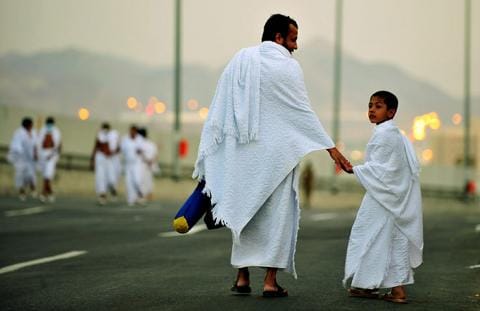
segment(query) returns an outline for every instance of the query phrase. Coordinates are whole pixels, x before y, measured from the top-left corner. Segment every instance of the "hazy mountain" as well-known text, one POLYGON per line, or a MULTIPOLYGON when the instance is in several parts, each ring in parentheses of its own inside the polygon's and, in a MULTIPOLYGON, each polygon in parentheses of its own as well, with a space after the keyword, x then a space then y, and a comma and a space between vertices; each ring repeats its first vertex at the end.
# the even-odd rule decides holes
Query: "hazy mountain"
MULTIPOLYGON (((127 111, 126 100, 129 96, 134 96, 145 104, 150 96, 155 96, 168 104, 172 104, 173 82, 172 68, 162 67, 154 68, 113 56, 98 54, 76 49, 44 52, 31 55, 11 54, 0 57, 0 105, 16 105, 55 114, 74 115, 80 107, 88 107, 92 112, 92 117, 99 119, 117 119, 122 112, 127 111)), ((400 108, 397 122, 404 128, 410 127, 414 116, 433 111, 437 111, 445 123, 449 122, 452 113, 463 111, 461 100, 451 97, 432 85, 415 79, 396 67, 387 64, 362 62, 347 54, 343 57, 342 84, 342 132, 356 132, 358 127, 369 130, 368 123, 365 116, 369 95, 378 89, 388 89, 397 94, 400 100, 400 108)), ((304 69, 305 79, 313 107, 328 128, 332 110, 333 48, 322 41, 314 41, 295 54, 304 69)), ((208 106, 222 68, 213 69, 205 66, 185 64, 183 68, 183 99, 195 98, 204 106, 208 106)), ((477 97, 471 104, 475 114, 480 114, 477 97)))

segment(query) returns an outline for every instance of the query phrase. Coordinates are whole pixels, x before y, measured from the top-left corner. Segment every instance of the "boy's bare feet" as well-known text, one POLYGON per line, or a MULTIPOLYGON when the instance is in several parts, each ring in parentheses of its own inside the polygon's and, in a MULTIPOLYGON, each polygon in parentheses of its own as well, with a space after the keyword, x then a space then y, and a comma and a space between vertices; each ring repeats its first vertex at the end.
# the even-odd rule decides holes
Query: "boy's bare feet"
POLYGON ((390 293, 383 296, 383 299, 387 301, 396 303, 400 303, 404 304, 407 303, 406 294, 405 288, 402 286, 397 286, 392 288, 390 293))

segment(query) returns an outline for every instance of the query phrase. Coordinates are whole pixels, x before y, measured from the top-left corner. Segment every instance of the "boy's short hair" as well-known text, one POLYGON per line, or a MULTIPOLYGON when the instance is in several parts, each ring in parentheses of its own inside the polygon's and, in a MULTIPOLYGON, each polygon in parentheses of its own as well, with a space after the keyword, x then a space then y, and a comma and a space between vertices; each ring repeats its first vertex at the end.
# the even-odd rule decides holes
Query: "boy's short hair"
POLYGON ((387 91, 381 90, 382 91, 378 91, 371 95, 371 97, 378 97, 382 99, 386 105, 388 110, 393 109, 397 110, 398 108, 398 100, 396 96, 392 93, 387 91))

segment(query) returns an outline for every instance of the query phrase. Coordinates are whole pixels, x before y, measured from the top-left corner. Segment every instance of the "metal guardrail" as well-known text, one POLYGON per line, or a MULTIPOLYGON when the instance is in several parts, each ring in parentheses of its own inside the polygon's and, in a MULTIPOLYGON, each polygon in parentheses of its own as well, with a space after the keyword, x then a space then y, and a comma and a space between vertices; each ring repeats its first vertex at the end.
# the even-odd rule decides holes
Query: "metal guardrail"
MULTIPOLYGON (((69 153, 62 153, 59 160, 57 167, 68 171, 90 171, 90 157, 83 154, 69 153)), ((422 185, 422 193, 424 196, 441 198, 456 198, 460 199, 464 197, 463 189, 454 189, 450 187, 441 187, 437 186, 433 187, 428 185, 422 185)), ((364 189, 355 181, 344 180, 338 182, 341 189, 349 191, 361 192, 364 189)), ((164 162, 158 162, 161 172, 161 174, 156 178, 173 178, 173 169, 171 164, 164 162)), ((191 166, 181 166, 180 175, 178 179, 190 179, 194 168, 191 166)), ((323 177, 317 177, 316 184, 318 190, 327 190, 330 179, 323 177)), ((8 147, 4 145, 0 145, 0 164, 8 164, 7 157, 8 147)))
MULTIPOLYGON (((57 168, 67 170, 86 171, 90 171, 90 157, 86 155, 82 154, 70 153, 62 153, 57 164, 57 168)), ((173 177, 173 172, 171 164, 164 162, 158 162, 161 172, 160 177, 173 177)), ((179 179, 190 179, 193 171, 193 167, 189 166, 181 166, 180 174, 179 179)), ((7 158, 8 150, 8 146, 0 145, 0 164, 8 164, 7 158)))

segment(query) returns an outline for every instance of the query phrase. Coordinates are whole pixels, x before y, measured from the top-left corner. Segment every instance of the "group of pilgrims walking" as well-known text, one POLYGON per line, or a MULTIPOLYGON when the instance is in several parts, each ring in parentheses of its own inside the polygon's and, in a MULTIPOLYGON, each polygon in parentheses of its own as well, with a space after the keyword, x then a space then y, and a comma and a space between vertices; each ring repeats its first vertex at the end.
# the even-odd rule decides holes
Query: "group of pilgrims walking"
POLYGON ((125 178, 125 183, 126 197, 128 205, 132 206, 136 204, 143 205, 152 198, 154 185, 153 178, 154 174, 159 173, 157 145, 149 139, 147 129, 138 127, 134 125, 131 126, 128 134, 120 138, 118 131, 112 129, 108 123, 103 123, 96 137, 90 161, 90 166, 95 172, 95 187, 99 204, 103 205, 106 204, 109 198, 113 201, 117 201, 117 187, 122 171, 125 178))
MULTIPOLYGON (((90 159, 90 167, 95 173, 95 188, 98 202, 101 206, 109 201, 117 201, 118 187, 121 176, 125 175, 126 200, 129 206, 144 205, 153 198, 154 180, 154 175, 159 173, 157 145, 149 139, 147 129, 132 125, 125 136, 121 137, 117 130, 111 129, 110 123, 102 123, 101 127, 96 135, 93 149, 90 159)), ((62 144, 62 137, 53 117, 48 117, 44 125, 37 133, 32 118, 26 116, 22 121, 20 126, 14 133, 9 148, 7 159, 13 166, 15 171, 15 186, 18 192, 20 200, 25 201, 28 195, 43 202, 55 202, 55 197, 52 184, 55 177, 57 163, 61 154, 62 144), (39 194, 37 190, 37 171, 39 171, 43 179, 43 185, 39 194)))

